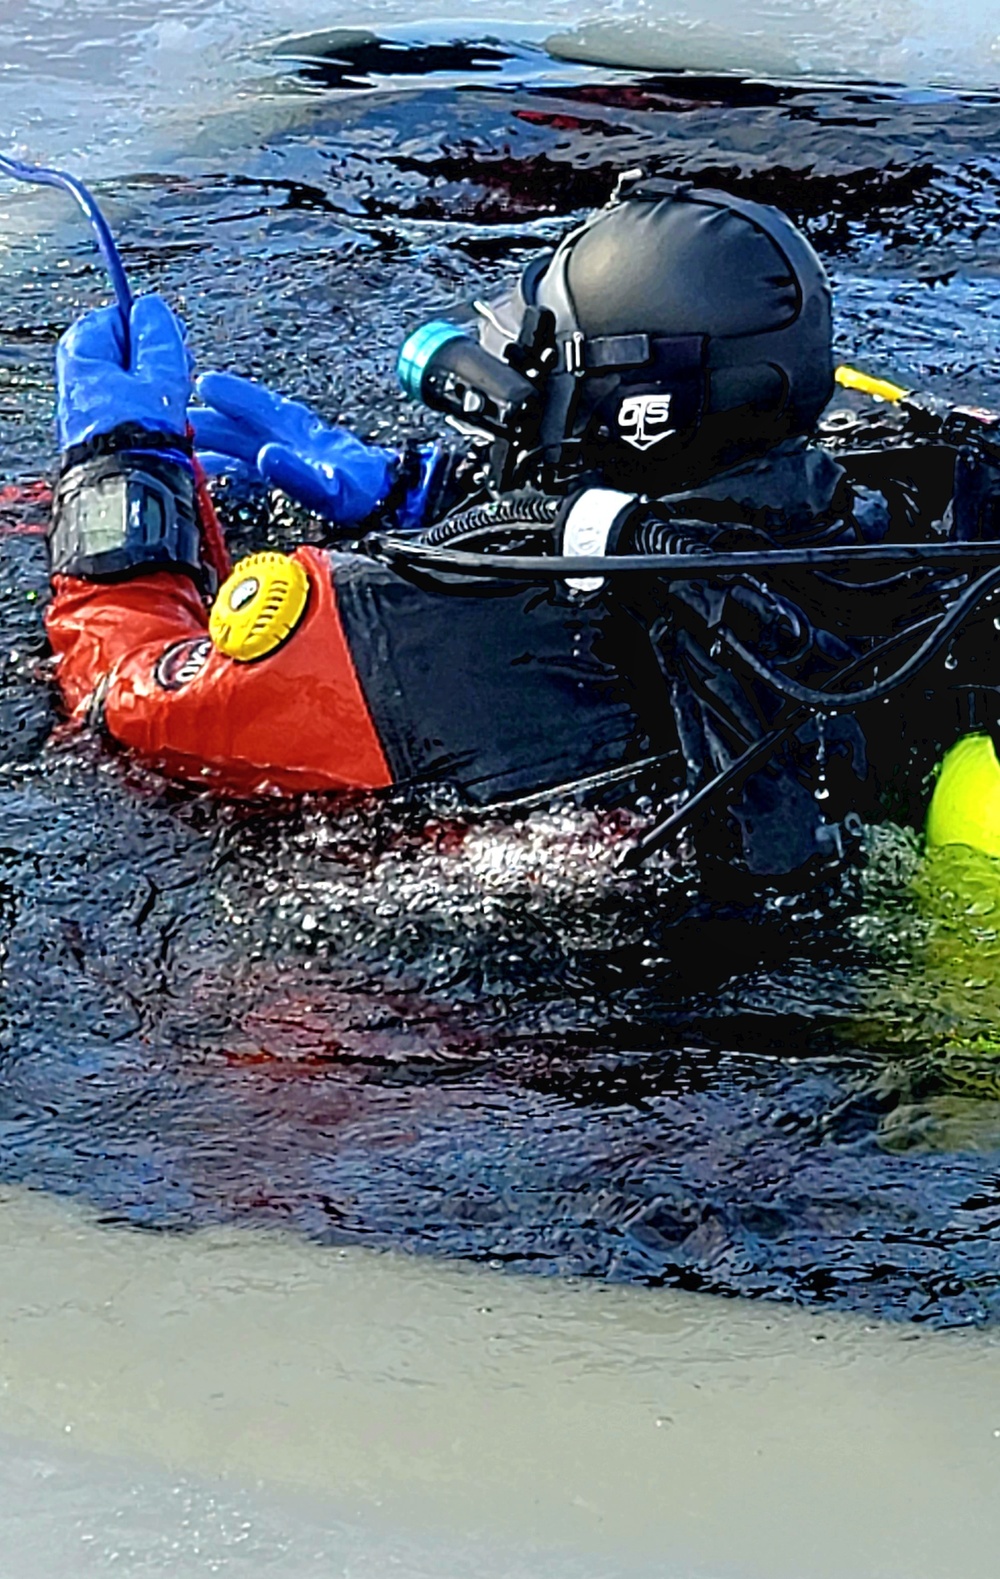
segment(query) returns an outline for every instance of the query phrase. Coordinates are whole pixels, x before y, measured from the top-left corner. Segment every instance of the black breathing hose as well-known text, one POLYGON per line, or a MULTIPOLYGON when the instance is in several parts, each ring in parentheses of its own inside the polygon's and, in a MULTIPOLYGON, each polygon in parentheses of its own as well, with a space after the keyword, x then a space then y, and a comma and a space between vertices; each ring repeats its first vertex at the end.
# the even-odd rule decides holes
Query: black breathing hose
POLYGON ((982 601, 1000 584, 1000 569, 990 571, 970 586, 945 614, 928 616, 907 630, 895 633, 873 650, 853 661, 839 676, 841 682, 860 669, 873 664, 906 639, 931 625, 930 635, 893 675, 860 690, 839 693, 800 686, 761 662, 729 632, 719 631, 723 640, 754 673, 795 705, 789 717, 751 745, 732 763, 643 836, 622 858, 622 867, 636 869, 673 836, 679 834, 709 802, 734 785, 789 737, 806 711, 851 710, 884 697, 916 675, 926 665, 982 601))
POLYGON ((979 603, 1000 585, 1000 567, 990 571, 975 582, 938 618, 935 628, 917 650, 891 675, 858 691, 832 692, 805 687, 764 663, 733 634, 724 627, 719 628, 718 635, 751 671, 778 693, 793 701, 813 708, 851 710, 883 698, 915 676, 956 632, 979 603))
POLYGON ((651 517, 647 515, 642 518, 637 525, 627 524, 624 539, 617 544, 619 552, 642 555, 704 557, 712 552, 711 548, 685 532, 685 527, 703 524, 699 523, 651 517))
MULTIPOLYGON (((673 836, 684 831, 704 807, 726 791, 732 788, 790 736, 807 713, 816 709, 801 703, 786 710, 786 716, 762 737, 748 746, 743 753, 653 827, 622 856, 620 864, 623 869, 637 869, 673 836)), ((842 681, 886 656, 890 651, 929 626, 936 626, 940 619, 939 614, 925 617, 907 630, 894 633, 875 648, 847 665, 837 677, 842 681)), ((817 693, 830 706, 826 693, 817 693)))
POLYGON ((420 539, 421 544, 438 547, 500 528, 524 526, 551 526, 557 517, 562 501, 551 496, 535 492, 522 492, 469 508, 445 518, 422 533, 420 539))
POLYGON ((857 544, 814 548, 776 548, 749 551, 657 554, 627 554, 616 556, 547 556, 501 555, 432 547, 407 539, 384 535, 378 542, 378 552, 405 572, 406 568, 474 579, 560 580, 584 577, 652 576, 664 580, 687 580, 798 568, 822 569, 850 565, 908 564, 917 569, 927 564, 950 565, 966 569, 978 562, 1000 563, 1000 540, 950 543, 857 544))

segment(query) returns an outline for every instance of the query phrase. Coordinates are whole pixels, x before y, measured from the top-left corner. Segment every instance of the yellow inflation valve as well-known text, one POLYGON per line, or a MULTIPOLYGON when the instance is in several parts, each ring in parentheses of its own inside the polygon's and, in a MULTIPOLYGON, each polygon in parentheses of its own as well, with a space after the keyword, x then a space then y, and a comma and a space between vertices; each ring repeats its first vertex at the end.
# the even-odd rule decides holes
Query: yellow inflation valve
POLYGON ((835 371, 835 380, 841 387, 869 395, 876 399, 892 403, 898 402, 912 392, 890 381, 871 376, 858 369, 842 364, 835 371))
POLYGON ((971 734, 960 739, 945 755, 932 797, 926 824, 926 841, 929 848, 946 845, 964 845, 993 857, 1000 857, 1000 767, 992 741, 986 734, 971 734))
POLYGON ((309 581, 305 570, 297 560, 277 551, 262 551, 241 560, 220 588, 209 616, 209 636, 218 650, 238 661, 250 661, 269 655, 284 643, 301 622, 308 601, 309 581))

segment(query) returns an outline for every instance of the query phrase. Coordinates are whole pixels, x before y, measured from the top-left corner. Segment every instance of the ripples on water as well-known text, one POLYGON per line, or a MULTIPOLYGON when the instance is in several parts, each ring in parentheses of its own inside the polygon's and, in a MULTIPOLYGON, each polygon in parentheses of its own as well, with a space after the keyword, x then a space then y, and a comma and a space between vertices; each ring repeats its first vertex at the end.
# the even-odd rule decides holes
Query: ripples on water
MULTIPOLYGON (((212 1221, 281 1222, 326 1240, 402 1245, 538 1269, 857 1307, 941 1323, 988 1320, 1000 1307, 997 1261, 1000 1143, 996 1050, 1000 876, 977 857, 928 873, 906 834, 879 834, 868 874, 837 895, 741 910, 701 906, 678 868, 625 879, 614 867, 629 817, 578 809, 465 823, 449 805, 221 806, 169 786, 57 722, 41 631, 44 489, 23 493, 49 462, 50 350, 59 328, 106 293, 85 238, 59 219, 60 248, 30 241, 29 196, 17 195, 0 312, 1 481, 19 486, 0 495, 0 915, 5 951, 0 1100, 0 1178, 87 1197, 112 1221, 176 1228, 212 1221)), ((284 49, 267 88, 213 117, 152 169, 103 185, 137 287, 162 290, 185 311, 200 360, 262 377, 375 435, 398 437, 422 422, 391 385, 400 330, 491 287, 608 193, 618 172, 636 164, 778 202, 806 227, 836 277, 841 351, 910 382, 979 401, 997 401, 999 104, 991 97, 803 87, 682 74, 636 75, 555 63, 531 47, 433 42, 408 48, 371 39, 284 49)), ((228 511, 236 547, 285 539, 299 524, 260 506, 228 511)))

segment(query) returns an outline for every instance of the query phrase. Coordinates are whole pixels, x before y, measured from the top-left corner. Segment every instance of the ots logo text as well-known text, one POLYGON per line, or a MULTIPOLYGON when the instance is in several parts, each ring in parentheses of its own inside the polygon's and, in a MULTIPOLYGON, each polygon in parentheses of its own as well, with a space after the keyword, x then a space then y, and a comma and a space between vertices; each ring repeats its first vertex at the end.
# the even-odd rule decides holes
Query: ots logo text
POLYGON ((640 451, 649 449, 676 431, 670 424, 672 397, 669 393, 640 396, 627 396, 621 403, 617 418, 619 430, 624 441, 640 451))

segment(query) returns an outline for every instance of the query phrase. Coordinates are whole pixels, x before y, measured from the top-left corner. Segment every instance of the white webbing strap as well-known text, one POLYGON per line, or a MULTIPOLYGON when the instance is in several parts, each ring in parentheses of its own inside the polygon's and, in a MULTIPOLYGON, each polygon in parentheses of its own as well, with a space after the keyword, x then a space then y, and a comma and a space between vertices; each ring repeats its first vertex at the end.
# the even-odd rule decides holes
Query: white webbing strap
MULTIPOLYGON (((602 557, 607 553, 609 541, 616 521, 624 509, 629 508, 635 503, 635 496, 610 489, 593 488, 585 491, 574 501, 564 521, 562 551, 563 557, 602 557)), ((593 592, 602 588, 604 577, 587 577, 567 578, 567 585, 578 592, 593 592)))

